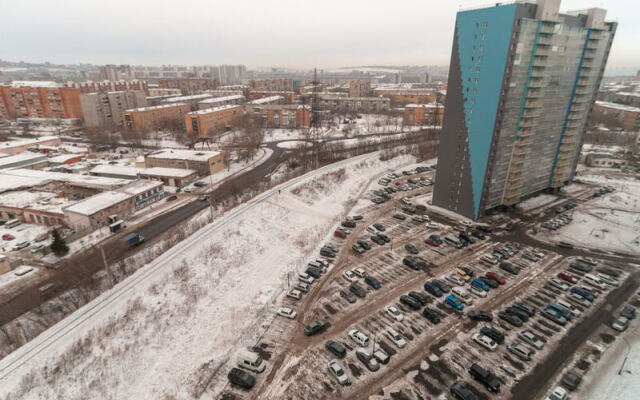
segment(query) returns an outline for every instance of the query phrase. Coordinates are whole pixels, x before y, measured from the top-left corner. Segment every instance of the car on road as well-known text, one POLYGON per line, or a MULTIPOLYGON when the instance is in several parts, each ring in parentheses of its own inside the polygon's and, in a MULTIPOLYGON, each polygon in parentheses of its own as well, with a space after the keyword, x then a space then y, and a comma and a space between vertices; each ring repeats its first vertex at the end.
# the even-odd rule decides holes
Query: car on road
POLYGON ((30 245, 30 242, 26 241, 22 241, 15 244, 12 249, 14 251, 18 251, 27 247, 30 245))
POLYGON ((517 336, 522 340, 540 351, 544 346, 545 342, 541 338, 535 334, 530 330, 527 329, 522 331, 518 332, 517 336))
POLYGON ((506 283, 506 281, 504 277, 500 275, 495 272, 487 272, 485 275, 486 277, 495 281, 499 284, 502 285, 506 283))
POLYGON ((462 311, 464 308, 464 304, 457 297, 450 295, 445 298, 445 299, 444 303, 449 306, 457 310, 462 311))
POLYGON ((490 351, 494 351, 497 348, 498 344, 492 339, 491 338, 480 333, 477 333, 472 336, 473 341, 474 341, 483 347, 490 351))
POLYGON ((455 274, 449 274, 444 278, 447 280, 451 282, 456 285, 460 286, 464 286, 465 285, 465 281, 459 276, 455 274))
POLYGON ((504 311, 498 313, 498 317, 514 326, 519 327, 523 326, 523 321, 518 317, 515 315, 511 313, 505 312, 504 311))
POLYGON ((349 285, 349 291, 356 295, 358 297, 363 298, 366 296, 366 292, 364 288, 354 282, 349 285))
POLYGON ((299 290, 293 289, 287 292, 287 296, 296 300, 297 300, 301 299, 302 295, 302 294, 299 290))
POLYGON ((252 375, 241 369, 237 368, 232 368, 228 374, 228 378, 229 382, 233 384, 241 387, 245 389, 251 389, 255 384, 255 379, 252 375))
POLYGON ((548 319, 557 324, 562 326, 566 325, 567 321, 560 313, 553 309, 548 307, 545 308, 541 310, 541 314, 548 319))
POLYGON ((483 280, 479 279, 476 278, 471 281, 471 285, 479 288, 485 291, 489 291, 490 288, 483 280))
POLYGON ((209 201, 209 195, 204 194, 199 197, 199 201, 200 201, 204 202, 209 201))
POLYGON ((406 341, 401 337, 399 333, 392 328, 387 328, 385 331, 385 335, 399 348, 404 348, 406 345, 406 341))
POLYGON ((171 195, 166 198, 166 202, 170 202, 176 200, 177 200, 177 196, 175 195, 171 195))
POLYGON ((555 387, 552 391, 546 398, 545 400, 568 400, 568 395, 566 390, 561 387, 555 387))
POLYGON ((430 222, 426 224, 426 228, 431 229, 438 229, 439 225, 435 222, 430 222))
POLYGON ((473 363, 468 371, 473 378, 480 383, 489 391, 493 393, 499 393, 500 389, 500 383, 494 374, 490 370, 486 369, 475 363, 473 363))
POLYGON ((574 247, 574 245, 568 242, 564 241, 560 241, 556 243, 556 246, 563 248, 569 249, 573 249, 574 247))
POLYGON ((620 316, 615 320, 611 326, 614 329, 621 332, 627 329, 629 321, 627 317, 620 316))
POLYGON ((471 319, 474 320, 491 322, 493 319, 492 313, 480 310, 471 310, 467 312, 467 316, 471 319))
POLYGON ((515 275, 519 274, 519 269, 511 263, 502 261, 499 265, 499 268, 512 274, 515 275))
POLYGON ((558 278, 568 283, 572 284, 576 284, 578 281, 577 277, 574 276, 566 272, 561 272, 556 275, 557 277, 558 278))
POLYGON ((569 372, 565 373, 561 381, 564 386, 571 391, 572 391, 576 390, 579 386, 582 380, 582 376, 577 373, 573 371, 567 371, 569 372))
POLYGON ((431 282, 425 282, 424 285, 424 290, 429 293, 436 297, 442 297, 443 294, 439 287, 437 286, 431 282))
POLYGON ((513 354, 517 357, 524 361, 529 361, 533 352, 532 350, 521 344, 516 342, 514 342, 507 345, 507 350, 513 354))
POLYGON ((454 382, 450 388, 450 392, 452 396, 458 400, 477 400, 477 396, 467 388, 464 382, 454 382))
POLYGON ((548 279, 549 284, 554 287, 563 291, 565 291, 569 289, 569 285, 563 281, 557 278, 552 278, 548 279))
POLYGON ((360 361, 366 366, 368 370, 374 372, 380 370, 380 365, 377 360, 369 351, 361 349, 356 350, 356 358, 360 361))
POLYGON ((328 363, 328 368, 331 373, 341 385, 346 385, 350 383, 349 378, 343 368, 336 360, 333 360, 328 363))
POLYGON ((406 244, 405 247, 405 248, 410 254, 414 254, 414 255, 419 253, 419 250, 414 245, 410 244, 406 244))
POLYGON ((426 318, 431 322, 435 324, 439 323, 440 321, 440 316, 438 312, 428 307, 425 307, 422 312, 422 315, 426 318))
POLYGON ((327 329, 329 324, 326 321, 322 320, 316 320, 305 326, 304 331, 305 335, 310 336, 320 333, 327 329))
POLYGON ((356 329, 355 329, 348 331, 348 336, 357 344, 362 347, 367 347, 369 343, 369 339, 367 335, 360 331, 356 329))
POLYGON ((421 303, 416 300, 412 297, 406 295, 402 295, 400 298, 400 302, 405 305, 414 310, 419 310, 421 307, 421 303))
POLYGON ((286 318, 291 319, 296 319, 297 315, 296 311, 288 307, 280 307, 277 312, 277 314, 286 318))
POLYGON ((367 276, 363 281, 374 289, 376 289, 376 290, 381 288, 381 284, 380 283, 375 277, 371 276, 367 276))
POLYGON ((395 307, 393 306, 386 306, 385 309, 388 315, 396 321, 399 322, 403 321, 404 317, 402 312, 395 307))
POLYGON ((340 342, 329 339, 325 344, 325 349, 332 353, 333 354, 337 357, 341 359, 345 357, 347 353, 347 351, 344 345, 340 342))
POLYGON ((343 277, 350 282, 356 282, 358 279, 356 275, 351 271, 349 270, 347 270, 342 273, 343 277))
POLYGON ((341 290, 339 293, 341 297, 342 297, 350 303, 354 303, 356 302, 355 295, 349 291, 341 290))

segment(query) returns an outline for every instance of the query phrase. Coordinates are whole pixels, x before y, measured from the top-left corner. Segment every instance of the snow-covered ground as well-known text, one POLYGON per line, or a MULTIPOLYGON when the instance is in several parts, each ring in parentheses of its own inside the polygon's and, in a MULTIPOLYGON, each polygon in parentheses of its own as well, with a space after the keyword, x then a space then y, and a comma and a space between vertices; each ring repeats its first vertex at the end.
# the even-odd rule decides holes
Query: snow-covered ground
POLYGON ((7 234, 13 235, 15 239, 10 241, 2 240, 0 238, 0 251, 4 252, 6 251, 10 251, 15 244, 22 241, 28 241, 33 243, 36 237, 48 232, 47 226, 37 225, 24 223, 12 228, 5 228, 4 225, 0 227, 0 236, 7 234))
POLYGON ((310 251, 316 248, 348 209, 365 184, 388 168, 409 162, 410 157, 400 157, 384 162, 379 161, 376 154, 368 154, 334 164, 295 179, 259 196, 221 217, 143 268, 131 277, 85 306, 0 362, 0 397, 13 392, 16 398, 133 398, 137 399, 192 398, 215 368, 222 366, 239 347, 254 343, 260 329, 257 323, 264 315, 272 312, 284 290, 287 274, 297 269, 310 251), (307 191, 309 181, 323 182, 341 174, 330 174, 343 168, 345 176, 319 190, 307 191), (25 365, 16 360, 29 360, 25 365))
POLYGON ((526 200, 518 204, 518 208, 524 211, 529 211, 536 208, 541 207, 554 202, 554 201, 559 200, 557 196, 545 194, 541 194, 526 200))

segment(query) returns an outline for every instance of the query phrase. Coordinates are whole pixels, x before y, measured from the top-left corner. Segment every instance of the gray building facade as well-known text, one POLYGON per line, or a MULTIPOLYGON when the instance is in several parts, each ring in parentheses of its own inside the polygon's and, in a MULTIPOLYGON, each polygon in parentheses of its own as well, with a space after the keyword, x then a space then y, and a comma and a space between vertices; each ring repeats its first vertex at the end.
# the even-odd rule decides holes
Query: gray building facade
POLYGON ((133 108, 145 107, 147 104, 145 91, 132 90, 130 91, 119 91, 92 93, 84 94, 80 95, 80 101, 83 113, 85 127, 107 126, 114 126, 119 127, 123 125, 122 120, 122 112, 128 109, 133 108))

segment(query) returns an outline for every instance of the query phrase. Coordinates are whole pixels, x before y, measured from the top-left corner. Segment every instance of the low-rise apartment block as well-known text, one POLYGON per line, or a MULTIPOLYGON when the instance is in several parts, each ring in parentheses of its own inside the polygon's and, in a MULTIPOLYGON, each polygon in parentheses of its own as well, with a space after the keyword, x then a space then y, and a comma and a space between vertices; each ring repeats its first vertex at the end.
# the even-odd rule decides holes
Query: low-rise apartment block
POLYGON ((156 167, 190 169, 197 171, 198 175, 204 176, 216 173, 224 169, 225 165, 225 154, 218 151, 203 151, 176 149, 163 149, 145 155, 145 168, 152 168, 156 167))
POLYGON ((414 126, 441 126, 443 121, 444 113, 444 106, 438 103, 430 103, 428 104, 409 104, 404 107, 403 116, 403 125, 414 126))
POLYGON ((282 105, 270 104, 272 105, 261 105, 248 107, 246 111, 261 121, 263 127, 270 128, 308 128, 310 125, 310 119, 311 109, 309 106, 292 104, 282 105))
POLYGON ((217 80, 214 78, 176 78, 174 79, 159 79, 158 84, 160 88, 171 89, 180 89, 183 95, 194 94, 203 91, 216 89, 217 85, 217 80))
POLYGON ((147 105, 146 99, 144 91, 137 90, 135 91, 124 91, 106 92, 82 94, 80 100, 84 117, 84 122, 86 127, 109 126, 123 126, 122 113, 128 109, 144 107, 147 105))
POLYGON ((198 109, 198 103, 208 99, 212 98, 212 96, 208 94, 197 94, 195 95, 172 97, 167 98, 161 101, 161 104, 179 104, 177 103, 189 104, 191 112, 198 109))
POLYGON ((289 78, 283 78, 281 79, 273 79, 251 80, 249 82, 249 86, 250 90, 255 91, 294 91, 303 85, 301 81, 295 81, 289 78))
POLYGON ((319 97, 321 106, 325 109, 343 111, 348 111, 360 113, 375 113, 390 109, 390 99, 383 97, 350 97, 322 94, 319 97))
POLYGON ((289 104, 294 102, 295 98, 295 93, 291 91, 253 91, 249 93, 249 98, 252 100, 276 96, 280 96, 284 98, 284 103, 289 104))
POLYGON ((596 101, 593 111, 594 117, 601 117, 610 118, 622 127, 626 131, 636 131, 640 130, 640 108, 615 103, 600 101, 596 101))
POLYGON ((155 87, 151 88, 151 86, 148 90, 148 95, 151 96, 181 96, 182 94, 181 90, 176 88, 161 88, 155 87))
POLYGON ((437 101, 437 95, 433 89, 411 88, 377 88, 373 90, 374 96, 381 96, 389 99, 391 107, 400 107, 409 104, 424 104, 437 101))
POLYGON ((10 87, 0 86, 0 101, 2 105, 0 108, 0 119, 34 118, 83 119, 80 101, 80 89, 61 88, 54 82, 28 82, 13 82, 10 87))
POLYGON ((371 81, 351 81, 349 84, 349 97, 370 97, 372 93, 371 86, 371 81))
POLYGON ((211 136, 215 134, 220 133, 226 130, 242 118, 243 114, 243 107, 236 105, 226 105, 192 112, 185 114, 185 120, 186 130, 188 134, 199 137, 206 136, 211 136))
POLYGON ((253 106, 254 105, 278 104, 283 104, 285 99, 281 96, 271 96, 269 97, 265 97, 254 100, 247 102, 247 105, 253 106))
POLYGON ((105 80, 98 82, 93 81, 77 82, 67 82, 65 85, 66 88, 70 88, 79 89, 81 93, 99 93, 103 92, 126 91, 134 90, 148 93, 148 85, 146 81, 140 80, 105 80))
POLYGON ((198 103, 198 107, 202 110, 217 107, 229 105, 241 105, 245 103, 245 96, 241 95, 228 95, 230 96, 215 97, 204 100, 198 103))
POLYGON ((168 104, 162 105, 125 110, 122 114, 122 118, 125 129, 136 132, 142 132, 160 129, 163 124, 169 121, 183 120, 185 114, 190 111, 190 104, 168 104))

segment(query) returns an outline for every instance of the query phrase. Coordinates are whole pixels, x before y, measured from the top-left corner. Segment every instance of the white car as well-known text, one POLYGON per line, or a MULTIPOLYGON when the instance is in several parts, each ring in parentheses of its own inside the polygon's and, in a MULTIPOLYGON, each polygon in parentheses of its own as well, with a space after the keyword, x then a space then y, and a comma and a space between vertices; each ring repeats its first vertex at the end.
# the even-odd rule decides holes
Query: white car
POLYGON ((314 282, 314 278, 309 275, 310 274, 304 273, 300 273, 299 272, 298 277, 300 281, 308 284, 312 284, 314 282))
POLYGON ((544 258, 545 257, 545 253, 541 251, 534 248, 530 248, 529 251, 530 252, 540 259, 544 258))
POLYGON ((527 343, 539 350, 543 348, 545 343, 536 335, 531 331, 529 330, 524 330, 519 332, 518 332, 517 336, 522 340, 527 343))
POLYGON ((329 369, 331 373, 341 385, 346 385, 349 383, 349 379, 345 371, 342 367, 338 362, 337 360, 333 360, 328 363, 328 369, 329 369))
POLYGON ((353 272, 354 273, 358 276, 362 278, 364 278, 367 276, 367 272, 362 268, 360 267, 358 267, 354 269, 353 272))
POLYGON ((487 297, 487 292, 480 288, 474 285, 472 285, 468 288, 471 293, 475 295, 483 298, 487 297))
POLYGON ((612 324, 612 328, 616 330, 621 332, 627 329, 629 320, 625 317, 621 316, 612 324))
POLYGON ((366 231, 373 234, 377 234, 377 230, 371 225, 366 228, 366 231))
POLYGON ((439 225, 437 223, 433 222, 430 222, 426 224, 426 228, 431 229, 438 229, 439 225))
POLYGON ((595 259, 588 257, 578 257, 578 259, 577 260, 587 264, 594 265, 594 267, 597 263, 595 259))
POLYGON ((342 273, 343 277, 350 282, 356 282, 358 279, 356 275, 351 271, 349 270, 347 270, 342 273))
POLYGON ((466 305, 471 305, 473 304, 473 300, 472 298, 467 291, 462 288, 458 287, 455 287, 451 289, 451 290, 454 295, 466 305))
POLYGON ((286 318, 291 319, 296 319, 297 315, 296 311, 288 307, 282 307, 278 309, 277 314, 286 318))
POLYGON ((573 316, 578 316, 582 313, 579 310, 570 303, 569 302, 562 299, 558 299, 555 303, 569 310, 573 316))
POLYGON ((308 293, 310 289, 310 288, 309 284, 301 282, 299 282, 295 285, 294 289, 296 289, 304 293, 308 293))
POLYGON ((369 340, 368 336, 358 330, 354 329, 348 332, 348 336, 355 342, 359 345, 363 347, 367 347, 369 342, 369 340))
POLYGON ((390 315, 395 321, 399 322, 403 321, 403 316, 402 312, 395 307, 393 306, 387 306, 386 305, 385 310, 389 316, 390 315))
POLYGON ((468 228, 472 227, 473 225, 473 223, 469 221, 459 221, 458 224, 462 225, 468 228))
POLYGON ((45 246, 43 244, 40 244, 33 246, 30 250, 31 253, 36 253, 42 250, 45 246))
POLYGON ((30 242, 26 241, 16 243, 13 247, 13 250, 16 251, 20 250, 29 246, 30 244, 30 242))
POLYGON ((583 307, 589 307, 591 306, 591 302, 579 295, 575 293, 568 293, 567 296, 568 301, 583 307))
POLYGON ((301 299, 302 295, 302 293, 298 290, 294 289, 287 292, 287 296, 296 300, 297 300, 301 299))
POLYGON ((482 261, 487 264, 492 265, 494 265, 498 263, 498 259, 490 255, 486 254, 481 257, 481 261, 482 261))
POLYGON ((465 285, 465 281, 459 276, 455 274, 450 274, 446 276, 445 279, 448 280, 456 285, 460 286, 464 286, 465 285))
POLYGON ((402 199, 402 202, 406 205, 410 205, 412 204, 410 199, 406 197, 402 199))
POLYGON ((392 328, 388 328, 385 332, 386 336, 399 348, 402 348, 406 346, 406 342, 400 335, 400 334, 393 329, 392 328))
POLYGON ((472 339, 477 343, 489 350, 493 351, 497 348, 497 344, 494 340, 487 336, 479 333, 473 335, 472 339))
POLYGON ((546 397, 546 400, 567 400, 568 396, 567 392, 564 388, 560 387, 555 387, 551 393, 546 397))
POLYGON ((551 285, 561 290, 565 291, 569 289, 569 286, 563 281, 557 278, 549 278, 548 281, 551 285))

